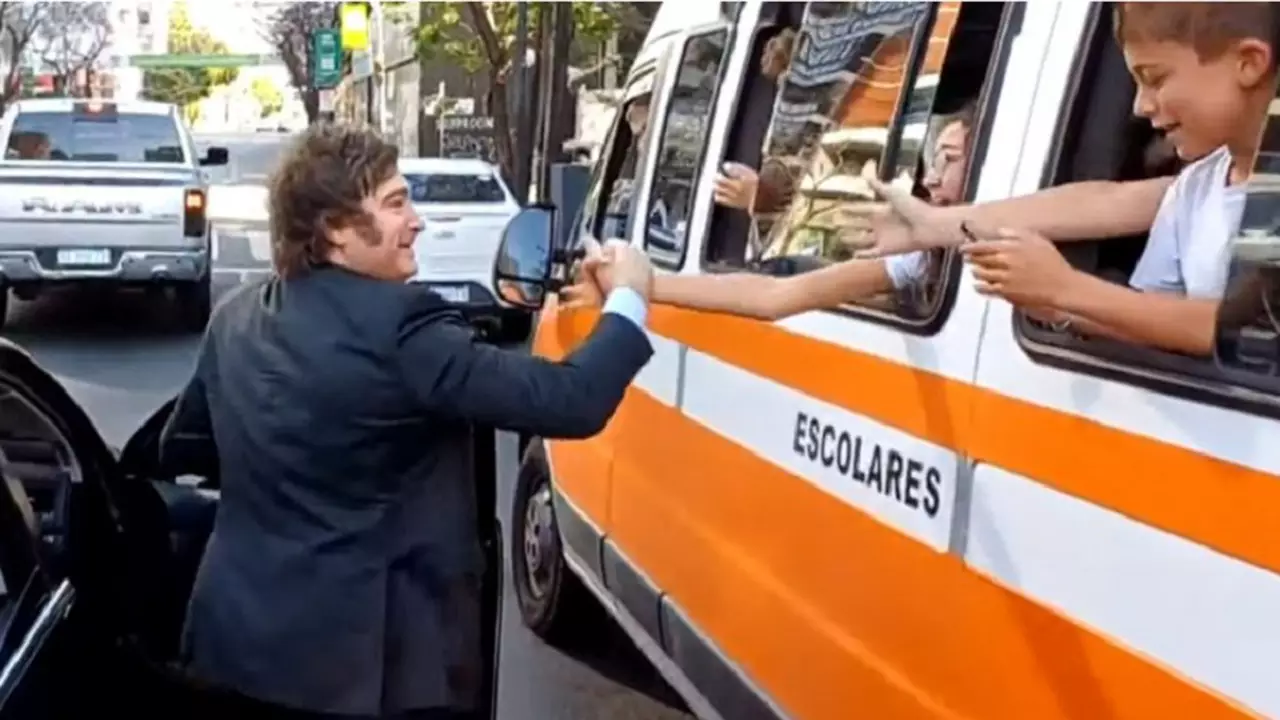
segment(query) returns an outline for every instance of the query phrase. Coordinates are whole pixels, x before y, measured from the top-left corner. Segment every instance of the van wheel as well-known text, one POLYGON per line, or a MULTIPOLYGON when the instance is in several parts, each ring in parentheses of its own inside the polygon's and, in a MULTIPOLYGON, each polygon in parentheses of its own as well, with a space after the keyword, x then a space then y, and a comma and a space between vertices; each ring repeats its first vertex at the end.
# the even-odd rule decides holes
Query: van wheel
POLYGON ((516 597, 524 624, 537 636, 552 645, 562 644, 581 632, 595 602, 579 578, 567 567, 552 503, 551 486, 540 442, 534 440, 525 453, 518 476, 513 500, 511 568, 516 597))

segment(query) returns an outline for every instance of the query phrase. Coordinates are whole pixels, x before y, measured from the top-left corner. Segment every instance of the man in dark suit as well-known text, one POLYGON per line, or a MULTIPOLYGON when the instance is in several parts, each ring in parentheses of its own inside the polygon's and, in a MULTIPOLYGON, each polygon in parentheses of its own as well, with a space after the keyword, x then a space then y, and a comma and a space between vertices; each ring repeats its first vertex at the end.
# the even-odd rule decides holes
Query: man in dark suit
POLYGON ((560 363, 478 344, 460 316, 431 291, 405 282, 417 272, 412 247, 421 227, 397 167, 397 150, 369 132, 325 124, 307 132, 282 162, 269 187, 275 278, 238 289, 215 310, 203 340, 193 378, 181 395, 161 440, 163 464, 176 467, 215 451, 222 491, 217 518, 188 609, 183 643, 190 671, 199 680, 293 711, 344 717, 468 717, 483 704, 480 579, 484 568, 478 540, 470 448, 470 424, 512 429, 551 438, 585 438, 601 430, 622 400, 625 389, 653 352, 643 329, 652 272, 643 254, 631 248, 614 250, 614 285, 596 329, 582 346, 560 363))

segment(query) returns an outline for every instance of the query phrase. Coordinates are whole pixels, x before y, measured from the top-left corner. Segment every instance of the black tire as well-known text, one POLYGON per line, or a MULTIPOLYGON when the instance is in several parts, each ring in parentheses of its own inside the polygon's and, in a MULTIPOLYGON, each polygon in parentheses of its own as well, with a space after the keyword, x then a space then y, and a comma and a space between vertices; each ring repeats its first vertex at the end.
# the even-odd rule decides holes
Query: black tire
POLYGON ((511 575, 517 601, 523 622, 535 634, 550 645, 563 646, 582 636, 583 630, 591 626, 589 620, 600 614, 600 607, 583 583, 568 567, 565 561, 558 526, 555 521, 554 508, 548 501, 550 524, 543 526, 544 549, 538 569, 532 567, 530 554, 525 545, 525 537, 530 525, 529 502, 544 491, 550 492, 550 480, 540 439, 534 438, 524 454, 514 490, 511 520, 511 575))
POLYGON ((11 292, 7 287, 0 285, 0 329, 3 329, 7 321, 11 292))
POLYGON ((204 278, 195 282, 178 286, 176 290, 176 300, 181 324, 184 330, 195 332, 203 332, 208 322, 212 308, 212 297, 211 274, 207 274, 204 278))

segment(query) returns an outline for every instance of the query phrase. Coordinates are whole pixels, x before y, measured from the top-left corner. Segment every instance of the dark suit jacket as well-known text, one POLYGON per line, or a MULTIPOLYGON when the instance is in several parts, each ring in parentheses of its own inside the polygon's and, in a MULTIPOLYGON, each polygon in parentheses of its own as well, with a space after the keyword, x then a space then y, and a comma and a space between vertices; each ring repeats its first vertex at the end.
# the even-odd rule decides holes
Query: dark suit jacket
POLYGON ((422 287, 380 281, 324 266, 299 279, 266 281, 242 287, 216 308, 200 350, 197 367, 162 437, 162 462, 181 466, 215 446, 223 498, 188 610, 183 645, 194 676, 264 701, 317 712, 375 715, 429 707, 475 708, 480 685, 481 653, 478 590, 482 569, 469 450, 471 422, 555 438, 585 438, 602 430, 652 351, 645 334, 624 318, 605 314, 585 344, 560 363, 476 343, 459 315, 422 287))

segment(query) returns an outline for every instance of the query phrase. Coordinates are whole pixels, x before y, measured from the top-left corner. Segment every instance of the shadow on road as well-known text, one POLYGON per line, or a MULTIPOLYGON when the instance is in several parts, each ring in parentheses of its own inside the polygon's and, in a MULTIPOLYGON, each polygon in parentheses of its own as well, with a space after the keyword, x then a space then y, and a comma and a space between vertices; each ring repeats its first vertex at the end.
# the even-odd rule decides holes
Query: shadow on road
POLYGON ((580 620, 583 630, 559 649, 571 658, 586 665, 610 680, 646 696, 668 707, 687 712, 683 701, 660 676, 627 635, 607 616, 602 608, 592 605, 580 620))
POLYGON ((50 293, 31 302, 16 302, 11 307, 4 335, 34 353, 45 368, 60 377, 101 385, 124 391, 171 392, 185 381, 199 336, 182 330, 175 307, 166 296, 118 292, 87 292, 68 289, 50 293))

